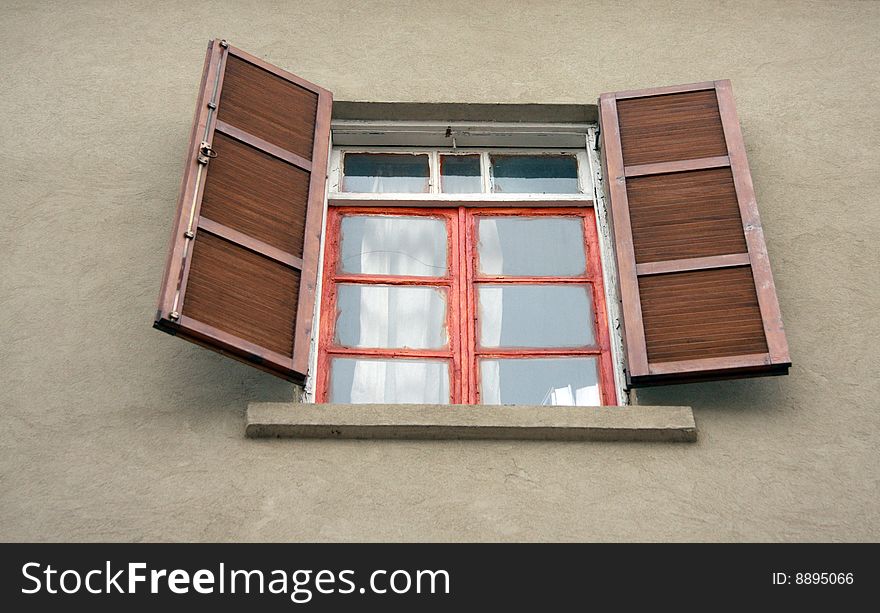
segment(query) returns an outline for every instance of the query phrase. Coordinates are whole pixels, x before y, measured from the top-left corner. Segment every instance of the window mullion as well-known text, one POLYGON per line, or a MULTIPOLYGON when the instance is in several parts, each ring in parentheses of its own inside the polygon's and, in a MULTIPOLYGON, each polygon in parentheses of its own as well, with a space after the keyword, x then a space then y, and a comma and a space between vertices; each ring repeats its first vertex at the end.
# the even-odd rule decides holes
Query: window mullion
POLYGON ((458 294, 459 317, 457 355, 460 377, 458 384, 460 400, 463 404, 471 404, 470 395, 470 386, 471 370, 467 360, 468 350, 467 351, 468 337, 467 331, 468 309, 466 293, 467 283, 466 258, 466 243, 467 239, 466 224, 467 213, 463 207, 459 207, 456 212, 456 223, 457 243, 456 247, 457 269, 456 290, 458 294))
POLYGON ((440 185, 440 175, 439 152, 435 150, 430 152, 429 159, 429 192, 432 194, 438 194, 441 192, 440 185))
MULTIPOLYGON (((464 285, 462 293, 466 308, 466 314, 464 318, 465 335, 463 337, 463 360, 466 366, 468 375, 467 399, 470 404, 475 404, 479 401, 477 364, 475 355, 476 347, 476 335, 475 330, 476 320, 475 307, 474 262, 475 236, 474 229, 475 211, 463 207, 461 211, 462 237, 462 252, 463 262, 462 277, 464 285)), ((489 155, 484 153, 481 157, 484 170, 489 155)), ((488 176, 484 172, 484 177, 488 176)))
POLYGON ((483 193, 490 194, 492 193, 489 152, 484 151, 480 153, 481 167, 482 189, 483 193))
POLYGON ((466 265, 464 256, 466 241, 466 235, 464 222, 466 218, 464 209, 460 206, 456 212, 455 222, 455 257, 456 269, 454 276, 454 290, 457 295, 458 317, 455 350, 455 361, 459 375, 457 383, 458 400, 463 404, 470 404, 469 391, 470 369, 466 359, 467 353, 467 331, 466 327, 467 317, 467 302, 465 293, 466 283, 466 265))

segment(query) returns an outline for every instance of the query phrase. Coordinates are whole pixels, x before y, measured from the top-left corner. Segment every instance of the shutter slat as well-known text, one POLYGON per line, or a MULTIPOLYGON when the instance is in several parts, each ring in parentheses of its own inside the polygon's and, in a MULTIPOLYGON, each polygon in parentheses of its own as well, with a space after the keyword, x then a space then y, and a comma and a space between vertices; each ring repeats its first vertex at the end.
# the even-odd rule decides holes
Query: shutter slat
POLYGON ((764 374, 765 367, 772 366, 769 354, 765 353, 757 353, 732 356, 728 356, 695 360, 682 360, 672 361, 651 365, 651 375, 663 377, 685 376, 689 381, 710 380, 719 380, 744 376, 744 372, 755 371, 759 374, 764 374))
POLYGON ((303 270, 303 260, 299 258, 259 240, 202 216, 198 222, 198 228, 246 248, 254 252, 298 270, 303 270))
POLYGON ((730 166, 729 156, 720 156, 668 162, 663 162, 635 165, 630 165, 625 167, 625 176, 630 177, 645 176, 657 174, 664 174, 730 166))
POLYGON ((631 386, 787 373, 790 360, 744 147, 728 80, 607 94, 600 96, 602 150, 613 222, 628 364, 628 381, 631 386))
POLYGON ((275 145, 232 126, 222 121, 217 120, 215 131, 223 134, 296 166, 305 171, 310 172, 312 168, 311 162, 305 158, 283 149, 275 145))
POLYGON ((751 263, 747 254, 728 254, 705 257, 688 258, 647 263, 637 264, 636 268, 638 276, 645 276, 673 272, 739 266, 751 263))
POLYGON ((154 326, 282 377, 300 382, 307 376, 326 171, 329 148, 329 117, 332 98, 329 92, 220 41, 210 41, 167 265, 154 326))

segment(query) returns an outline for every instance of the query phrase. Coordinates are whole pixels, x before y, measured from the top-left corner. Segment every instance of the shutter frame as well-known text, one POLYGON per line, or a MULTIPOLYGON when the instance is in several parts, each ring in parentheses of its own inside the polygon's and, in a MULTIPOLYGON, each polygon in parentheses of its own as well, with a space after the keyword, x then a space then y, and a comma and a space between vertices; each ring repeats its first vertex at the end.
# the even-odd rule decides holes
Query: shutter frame
MULTIPOLYGON (((767 375, 787 374, 791 362, 741 131, 729 79, 691 84, 602 94, 599 99, 603 166, 611 212, 623 316, 623 332, 627 357, 627 382, 629 387, 767 375), (659 275, 746 267, 750 269, 767 351, 713 357, 711 350, 703 350, 704 355, 678 360, 652 360, 649 354, 639 279, 659 275), (728 253, 698 257, 682 253, 679 258, 637 263, 633 227, 627 182, 639 177, 656 176, 730 168, 747 253, 728 253), (698 158, 666 160, 625 165, 618 102, 710 91, 714 92, 727 155, 706 155, 698 158)), ((630 125, 628 138, 637 142, 640 137, 650 138, 656 135, 656 127, 634 135, 630 125)), ((686 133, 678 139, 685 142, 691 134, 686 133)))
MULTIPOLYGON (((325 193, 326 170, 329 154, 332 93, 222 41, 215 39, 208 43, 196 107, 157 309, 153 324, 155 328, 211 349, 287 380, 302 383, 308 373, 317 284, 325 193), (289 318, 290 351, 278 351, 217 325, 213 325, 187 314, 187 291, 197 244, 208 237, 216 238, 243 253, 254 254, 269 267, 283 271, 296 285, 295 317, 289 318), (211 179, 212 159, 206 165, 199 162, 201 143, 216 147, 216 135, 252 149, 259 156, 281 166, 288 172, 308 173, 303 219, 302 252, 298 255, 257 238, 238 228, 201 216, 206 186, 211 179), (265 72, 305 91, 315 98, 315 111, 309 159, 223 121, 223 87, 230 56, 242 61, 261 75, 265 72), (189 229, 195 236, 186 237, 189 229)), ((226 171, 254 181, 263 177, 235 167, 236 158, 230 148, 226 171)), ((216 316, 223 319, 223 291, 216 302, 207 302, 211 309, 217 304, 216 316)), ((278 220, 260 216, 260 221, 284 230, 289 227, 278 220)), ((272 302, 253 298, 255 307, 271 310, 272 302)), ((224 202, 213 205, 237 213, 233 204, 224 202)), ((284 294, 285 287, 280 290, 292 312, 292 294, 284 294)), ((295 216, 292 201, 288 213, 295 216)))

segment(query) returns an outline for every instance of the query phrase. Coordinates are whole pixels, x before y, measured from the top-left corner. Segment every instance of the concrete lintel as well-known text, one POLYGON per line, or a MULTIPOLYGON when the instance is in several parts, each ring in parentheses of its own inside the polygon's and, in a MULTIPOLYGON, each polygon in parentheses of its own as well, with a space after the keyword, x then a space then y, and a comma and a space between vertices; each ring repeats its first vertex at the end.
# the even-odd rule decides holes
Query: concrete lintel
POLYGON ((649 441, 694 442, 698 436, 691 407, 672 406, 576 407, 518 406, 364 405, 273 403, 251 403, 247 409, 246 436, 252 437, 379 439, 479 439, 584 441, 649 441))
POLYGON ((553 104, 457 103, 368 102, 364 101, 344 101, 334 100, 332 112, 334 119, 375 120, 420 121, 462 121, 568 123, 595 122, 598 118, 597 104, 553 104))

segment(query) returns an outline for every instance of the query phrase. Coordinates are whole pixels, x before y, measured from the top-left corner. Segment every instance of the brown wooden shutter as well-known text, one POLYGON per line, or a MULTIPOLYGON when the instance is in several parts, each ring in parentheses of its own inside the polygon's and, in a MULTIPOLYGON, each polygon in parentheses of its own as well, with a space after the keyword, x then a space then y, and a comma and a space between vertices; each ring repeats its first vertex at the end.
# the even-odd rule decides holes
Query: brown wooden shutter
POLYGON ((723 81, 604 94, 599 98, 603 157, 612 213, 623 313, 630 386, 787 373, 790 359, 743 141, 729 81, 723 81))
POLYGON ((165 273, 154 327, 224 353, 289 380, 300 381, 307 375, 317 274, 330 129, 331 93, 216 39, 209 44, 165 273))

